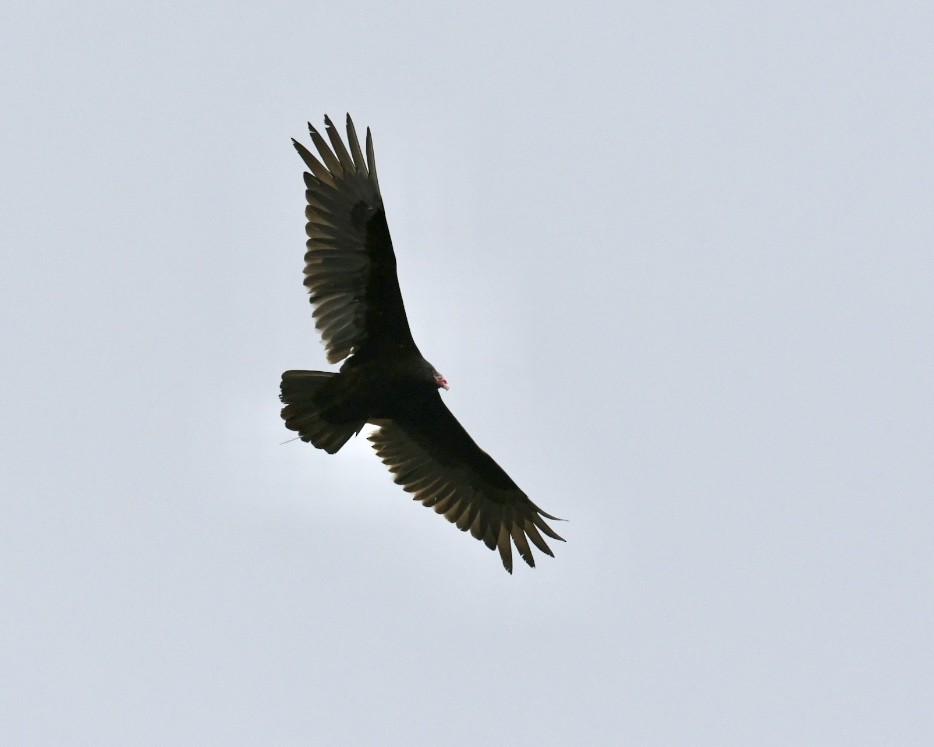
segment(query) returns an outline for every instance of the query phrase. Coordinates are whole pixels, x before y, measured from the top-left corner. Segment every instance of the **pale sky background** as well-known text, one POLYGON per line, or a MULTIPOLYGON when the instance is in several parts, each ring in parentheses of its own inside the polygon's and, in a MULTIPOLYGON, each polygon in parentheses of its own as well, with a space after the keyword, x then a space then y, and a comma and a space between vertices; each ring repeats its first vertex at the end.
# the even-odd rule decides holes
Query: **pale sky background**
POLYGON ((235 4, 7 3, 0 12, 3 407, 0 456, 0 743, 7 745, 513 744, 518 745, 934 744, 934 7, 932 3, 304 3, 235 4), (422 351, 453 383, 445 401, 478 441, 545 510, 567 519, 555 557, 506 575, 497 557, 397 488, 362 437, 333 457, 295 441, 279 420, 278 379, 284 368, 327 368, 302 283, 303 168, 288 139, 306 137, 305 121, 347 113, 374 132, 379 173, 411 324, 422 351))

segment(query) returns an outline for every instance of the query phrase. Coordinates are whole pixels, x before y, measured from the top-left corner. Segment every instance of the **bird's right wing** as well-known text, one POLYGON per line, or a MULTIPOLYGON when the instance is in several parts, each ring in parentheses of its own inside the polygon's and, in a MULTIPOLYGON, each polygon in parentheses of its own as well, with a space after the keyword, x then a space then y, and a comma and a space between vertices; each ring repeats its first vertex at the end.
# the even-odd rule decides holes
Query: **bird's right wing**
POLYGON ((528 566, 535 566, 529 540, 543 553, 554 556, 541 534, 563 541, 543 519, 557 519, 538 508, 486 452, 477 445, 449 410, 436 390, 415 403, 410 415, 372 422, 380 428, 369 436, 377 453, 395 476, 395 481, 415 498, 493 549, 498 549, 505 569, 512 573, 512 543, 528 566))
POLYGON ((325 116, 325 127, 330 145, 309 122, 309 131, 321 161, 299 142, 293 140, 293 144, 310 171, 304 174, 306 188, 307 250, 305 256, 305 285, 309 290, 315 321, 325 343, 328 362, 335 363, 368 347, 414 348, 398 283, 395 258, 378 183, 371 135, 367 129, 365 159, 349 114, 347 120, 348 150, 330 119, 325 116))

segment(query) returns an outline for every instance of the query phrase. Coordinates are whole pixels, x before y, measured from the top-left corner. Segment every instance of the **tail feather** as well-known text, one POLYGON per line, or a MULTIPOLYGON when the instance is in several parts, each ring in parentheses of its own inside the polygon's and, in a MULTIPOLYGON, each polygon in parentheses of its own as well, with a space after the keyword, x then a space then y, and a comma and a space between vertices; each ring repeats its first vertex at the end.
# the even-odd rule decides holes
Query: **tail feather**
POLYGON ((366 421, 352 421, 332 422, 323 415, 322 411, 328 409, 328 392, 324 387, 338 374, 325 372, 292 370, 284 372, 282 377, 280 399, 286 405, 280 413, 288 429, 298 432, 300 438, 329 453, 334 454, 353 436, 358 434, 366 421))

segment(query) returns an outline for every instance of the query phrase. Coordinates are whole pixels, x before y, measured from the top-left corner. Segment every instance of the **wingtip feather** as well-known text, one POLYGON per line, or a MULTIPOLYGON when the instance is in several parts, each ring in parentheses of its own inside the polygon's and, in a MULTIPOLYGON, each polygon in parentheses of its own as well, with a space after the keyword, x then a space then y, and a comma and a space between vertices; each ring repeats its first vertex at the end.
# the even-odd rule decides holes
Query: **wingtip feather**
POLYGON ((511 537, 509 530, 504 521, 501 525, 497 543, 502 562, 505 569, 511 574, 513 569, 511 545, 510 541, 511 537))

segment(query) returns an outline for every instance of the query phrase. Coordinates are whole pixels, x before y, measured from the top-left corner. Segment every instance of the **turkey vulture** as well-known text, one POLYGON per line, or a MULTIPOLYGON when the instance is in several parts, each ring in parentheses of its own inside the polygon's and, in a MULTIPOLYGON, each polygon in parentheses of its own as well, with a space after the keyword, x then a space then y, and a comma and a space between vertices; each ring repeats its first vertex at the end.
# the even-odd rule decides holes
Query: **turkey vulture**
POLYGON ((443 403, 439 390, 449 388, 446 379, 421 355, 410 332, 396 272, 396 263, 377 178, 371 134, 367 129, 365 158, 349 114, 346 121, 347 147, 327 115, 324 121, 329 144, 309 122, 309 132, 320 159, 293 138, 293 145, 305 163, 307 251, 304 256, 304 283, 310 294, 316 326, 322 336, 330 364, 346 359, 338 373, 295 370, 283 372, 281 384, 282 419, 302 440, 333 454, 368 423, 378 427, 369 437, 377 453, 406 492, 500 554, 505 570, 512 572, 512 542, 527 565, 535 566, 528 539, 545 554, 554 556, 541 534, 563 541, 543 520, 560 520, 539 509, 492 458, 477 445, 443 403))

